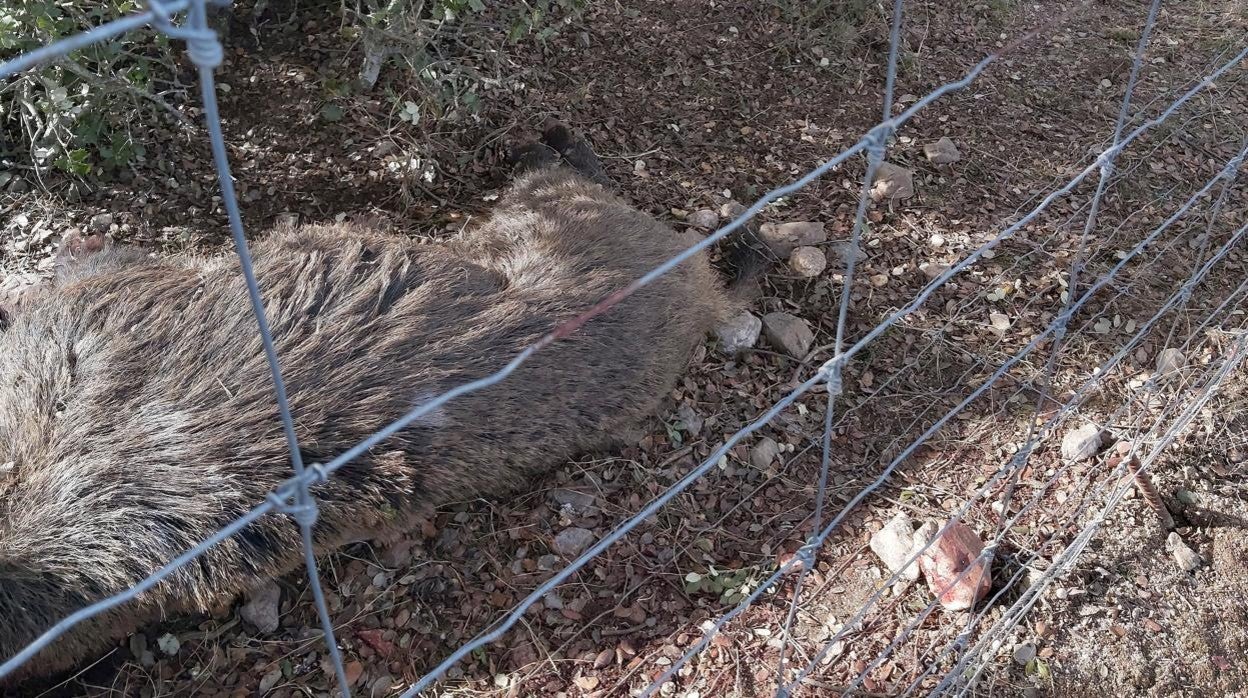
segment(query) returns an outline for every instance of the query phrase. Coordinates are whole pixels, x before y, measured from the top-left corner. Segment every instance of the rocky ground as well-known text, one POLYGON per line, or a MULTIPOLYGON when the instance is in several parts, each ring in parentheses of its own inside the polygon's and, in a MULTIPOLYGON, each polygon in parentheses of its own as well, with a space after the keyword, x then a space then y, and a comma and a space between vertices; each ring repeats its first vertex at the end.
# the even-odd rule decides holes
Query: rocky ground
MULTIPOLYGON (((976 693, 996 695, 1243 695, 1248 609, 1242 377, 1233 380, 1149 467, 1179 540, 1201 560, 1179 553, 1160 517, 1134 489, 1100 524, 1101 532, 1016 623, 1005 612, 1056 563, 1119 482, 1108 466, 1118 440, 1150 452, 1208 374, 1230 356, 1244 319, 1233 294, 1245 275, 1242 243, 1138 341, 1135 337, 1200 262, 1245 223, 1245 190, 1236 183, 1214 221, 1206 201, 1141 252, 1074 317, 1050 372, 1048 339, 974 399, 971 393, 1058 316, 1096 178, 1090 179, 951 281, 847 364, 832 440, 825 524, 946 412, 968 401, 841 521, 797 591, 794 573, 725 626, 661 695, 760 697, 810 663, 802 695, 837 695, 862 672, 867 696, 932 690, 954 665, 946 650, 972 619, 971 642, 997 633, 970 669, 984 668, 976 693), (1028 425, 1078 407, 1040 435, 1014 497, 987 598, 970 612, 929 609, 933 596, 923 582, 883 590, 889 571, 868 542, 897 513, 943 525, 954 513, 982 541, 1002 526, 997 473, 1027 441, 1028 425), (1090 421, 1114 433, 1084 459, 1062 457, 1061 437, 1090 421), (1154 389, 1161 354, 1182 344, 1182 382, 1154 389), (1085 395, 1078 392, 1122 348, 1124 358, 1085 395), (794 594, 801 610, 783 634, 794 594)), ((349 675, 358 695, 393 695, 505 613, 578 552, 674 483, 831 356, 848 255, 858 255, 846 330, 850 344, 1088 165, 1110 141, 1145 3, 1032 3, 908 2, 895 113, 1035 27, 1039 35, 1012 49, 968 88, 940 99, 898 131, 858 250, 848 244, 866 161, 859 157, 760 213, 760 233, 780 255, 754 316, 724 338, 756 346, 736 359, 708 341, 663 410, 626 448, 563 465, 533 491, 505 500, 469 500, 444 507, 407 551, 374 551, 364 544, 324 560, 321 568, 349 675)), ((337 18, 294 3, 268 2, 250 29, 251 3, 241 3, 221 75, 226 136, 251 236, 284 215, 309 220, 367 216, 435 241, 485 213, 505 182, 504 149, 553 113, 583 129, 630 200, 676 227, 706 228, 849 146, 880 118, 888 15, 873 3, 709 2, 703 5, 626 0, 594 5, 542 42, 462 41, 446 51, 475 74, 475 107, 416 120, 406 108, 429 89, 393 65, 372 90, 346 97, 337 87, 360 69, 360 47, 344 41, 337 18)), ((453 669, 437 695, 614 696, 640 692, 698 641, 707 627, 792 557, 813 529, 826 394, 816 390, 797 401, 672 503, 527 612, 518 626, 453 669)), ((305 581, 295 575, 248 603, 150 630, 42 695, 321 696, 333 685, 305 581)), ((6 181, 0 267, 13 278, 46 274, 58 238, 70 227, 90 228, 171 254, 227 250, 228 237, 202 134, 158 123, 143 132, 147 156, 116 182, 6 181)), ((1126 152, 1087 241, 1082 285, 1108 272, 1236 154, 1248 130, 1244 69, 1235 69, 1126 152)), ((1245 9, 1229 0, 1168 6, 1161 14, 1140 79, 1133 128, 1244 47, 1245 9)))

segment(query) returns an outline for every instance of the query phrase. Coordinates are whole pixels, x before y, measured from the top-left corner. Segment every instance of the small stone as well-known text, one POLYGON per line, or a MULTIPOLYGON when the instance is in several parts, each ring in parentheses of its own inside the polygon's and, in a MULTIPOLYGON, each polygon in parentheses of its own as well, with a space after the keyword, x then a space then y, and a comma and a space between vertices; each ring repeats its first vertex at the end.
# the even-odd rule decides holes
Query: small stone
POLYGON ((714 229, 718 226, 720 218, 718 213, 709 209, 702 209, 692 213, 686 218, 686 222, 689 226, 704 229, 714 229))
POLYGON ((241 618, 253 626, 262 633, 271 633, 277 630, 280 623, 279 613, 280 609, 281 590, 275 581, 269 581, 261 586, 247 592, 245 602, 240 611, 241 618))
POLYGON ((874 274, 869 279, 872 286, 878 288, 882 288, 888 285, 889 281, 888 274, 874 274))
POLYGON ((1004 332, 1010 328, 1011 322, 1008 316, 1002 313, 992 312, 994 313, 990 313, 990 321, 994 330, 998 332, 1004 332))
POLYGON ((1068 433, 1063 437, 1061 445, 1061 455, 1065 459, 1077 462, 1089 459, 1100 450, 1102 443, 1101 429, 1094 424, 1088 423, 1073 431, 1068 433))
POLYGON ((900 512, 870 538, 869 547, 885 564, 892 574, 904 569, 900 578, 913 581, 918 579, 920 572, 917 563, 906 564, 915 551, 915 528, 913 522, 906 513, 900 512))
POLYGON ((90 227, 93 231, 100 232, 107 232, 114 223, 114 216, 109 213, 102 213, 93 217, 90 222, 90 227))
POLYGON ((970 528, 959 522, 954 522, 920 558, 922 571, 932 592, 937 595, 942 606, 951 612, 971 609, 992 587, 991 574, 985 560, 979 558, 983 545, 978 535, 970 528), (970 566, 970 571, 962 574, 970 566))
POLYGON ((1200 555, 1191 549, 1179 535, 1177 532, 1171 532, 1167 538, 1166 544, 1167 548, 1171 553, 1178 564, 1184 570, 1190 572, 1194 571, 1202 566, 1204 562, 1200 555))
POLYGON ((763 437, 751 448, 749 456, 752 465, 761 470, 767 469, 781 453, 779 445, 772 439, 768 437, 763 437))
POLYGON ((911 170, 886 162, 881 162, 875 174, 871 195, 872 199, 876 201, 887 200, 891 201, 910 198, 914 196, 913 174, 911 170))
POLYGON ((716 331, 719 342, 718 346, 721 352, 728 355, 733 355, 755 346, 763 328, 762 320, 748 311, 743 312, 729 319, 719 326, 716 331))
POLYGON ((1032 661, 1036 655, 1036 648, 1034 644, 1030 642, 1024 642, 1017 647, 1013 653, 1013 657, 1016 663, 1020 665, 1025 665, 1032 661))
POLYGON ((961 159, 961 155, 954 143, 949 137, 943 137, 937 141, 924 146, 924 154, 933 164, 940 165, 947 165, 955 163, 961 159))
POLYGON ((1174 348, 1168 348, 1159 353, 1156 364, 1157 378, 1162 379, 1167 378, 1175 374, 1186 367, 1186 358, 1181 350, 1174 348))
POLYGON ((576 527, 571 527, 562 531, 554 538, 553 545, 555 551, 568 558, 574 558, 586 550, 596 539, 595 533, 587 529, 576 527))
POLYGON ((814 335, 805 320, 783 312, 773 312, 762 316, 763 330, 769 342, 774 346, 790 356, 799 359, 804 359, 810 350, 814 340, 814 335))
POLYGON ((796 247, 816 245, 827 241, 827 235, 824 222, 789 222, 787 223, 767 223, 760 226, 758 236, 776 256, 784 259, 789 257, 796 247))
POLYGON ((560 488, 551 491, 550 497, 553 501, 561 506, 570 506, 578 510, 583 510, 593 506, 595 502, 595 497, 591 494, 586 493, 564 488, 560 488))
POLYGON ((814 247, 806 246, 795 248, 789 257, 789 265, 799 276, 810 278, 819 276, 827 267, 827 258, 823 251, 814 247))

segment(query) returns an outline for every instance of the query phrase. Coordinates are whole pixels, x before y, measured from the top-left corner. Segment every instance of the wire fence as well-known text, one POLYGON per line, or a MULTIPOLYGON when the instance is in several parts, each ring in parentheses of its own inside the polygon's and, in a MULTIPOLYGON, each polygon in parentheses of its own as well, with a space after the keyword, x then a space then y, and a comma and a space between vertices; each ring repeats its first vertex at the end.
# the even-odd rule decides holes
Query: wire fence
MULTIPOLYGON (((1209 402, 1248 353, 1248 321, 1234 312, 1248 289, 1248 279, 1229 290, 1214 282, 1215 274, 1242 245, 1248 226, 1222 231, 1220 212, 1248 152, 1248 143, 1155 228, 1117 254, 1115 264, 1098 272, 1091 239, 1099 229, 1105 192, 1148 160, 1148 153, 1124 167, 1121 155, 1246 59, 1248 47, 1230 56, 1150 118, 1129 129, 1137 85, 1162 2, 1153 0, 1144 18, 1111 139, 1091 163, 1045 194, 1035 206, 934 277, 907 302, 851 343, 848 322, 857 255, 846 255, 832 356, 755 420, 733 434, 698 465, 531 592, 496 623, 454 651, 402 695, 422 694, 473 652, 504 637, 535 604, 713 470, 730 451, 812 390, 826 391, 818 474, 805 544, 731 609, 703 626, 703 636, 653 678, 638 695, 670 694, 717 635, 763 596, 775 596, 785 580, 792 579, 789 605, 778 637, 775 696, 795 695, 829 662, 844 660, 845 641, 860 634, 871 614, 893 611, 910 617, 872 656, 859 655, 842 693, 873 685, 873 676, 939 607, 939 595, 917 607, 901 610, 902 592, 885 599, 904 574, 895 571, 812 651, 795 640, 794 630, 822 590, 809 588, 821 551, 850 515, 935 436, 1005 382, 1013 387, 1004 402, 1029 404, 1025 439, 906 561, 913 564, 956 523, 971 521, 989 506, 997 520, 978 559, 985 568, 1013 571, 960 629, 917 652, 924 662, 902 694, 962 694, 972 690, 1012 631, 1050 585, 1069 569, 1132 486, 1132 474, 1145 473, 1209 402), (892 329, 914 321, 922 308, 957 277, 985 259, 1094 176, 1097 184, 1089 200, 1073 208, 1067 227, 1082 223, 1078 246, 1072 252, 1060 309, 1021 346, 1011 351, 1003 337, 949 384, 970 387, 949 409, 937 402, 923 407, 893 441, 885 467, 833 512, 831 477, 836 456, 832 438, 868 400, 847 401, 842 377, 848 363, 892 329), (1207 330, 1218 329, 1232 339, 1214 359, 1176 379, 1156 374, 1136 388, 1143 400, 1128 400, 1104 419, 1130 447, 1109 475, 1058 463, 1039 482, 1021 482, 1041 444, 1075 419, 1137 349, 1169 323, 1172 340, 1179 311, 1195 322, 1177 348, 1190 353, 1207 330), (1178 257, 1191 264, 1181 281, 1108 359, 1071 382, 1058 375, 1059 360, 1073 338, 1096 333, 1116 304, 1130 301, 1137 279, 1171 272, 1178 257), (1080 497, 1029 541, 1017 541, 1018 524, 1041 517, 1055 482, 1077 475, 1080 497), (1200 228, 1195 211, 1205 208, 1200 249, 1184 251, 1185 234, 1200 228), (1031 364, 1038 352, 1048 352, 1040 368, 1031 364), (1078 529, 1064 546, 1062 531, 1078 529), (1061 549, 1046 561, 1044 550, 1061 549)), ((218 114, 214 76, 224 50, 207 23, 206 0, 146 0, 146 10, 0 64, 0 76, 5 78, 81 48, 147 26, 183 42, 199 72, 204 116, 225 209, 272 376, 274 393, 292 459, 293 477, 239 520, 175 559, 133 589, 74 612, 0 667, 2 678, 82 621, 133 600, 209 549, 270 513, 285 512, 300 525, 312 593, 341 695, 350 695, 344 666, 313 555, 312 530, 318 506, 308 487, 331 477, 342 466, 454 398, 502 382, 533 355, 736 230, 777 199, 788 196, 861 154, 868 159, 848 247, 856 251, 864 235, 873 184, 896 131, 935 101, 968 86, 1003 55, 1033 38, 1040 28, 983 59, 958 80, 943 85, 894 115, 894 95, 904 13, 903 0, 893 1, 882 120, 861 139, 798 180, 765 194, 735 220, 547 335, 491 375, 440 394, 326 464, 304 464, 256 277, 253 271, 218 114)), ((940 352, 948 341, 940 328, 922 332, 928 339, 917 354, 940 352)), ((910 381, 903 367, 885 378, 881 387, 910 381)), ((1126 219, 1106 238, 1123 243, 1126 219)), ((948 314, 956 318, 976 301, 970 298, 948 314)), ((1032 249, 1057 243, 1062 227, 1032 249)), ((950 586, 980 567, 972 563, 950 586)))

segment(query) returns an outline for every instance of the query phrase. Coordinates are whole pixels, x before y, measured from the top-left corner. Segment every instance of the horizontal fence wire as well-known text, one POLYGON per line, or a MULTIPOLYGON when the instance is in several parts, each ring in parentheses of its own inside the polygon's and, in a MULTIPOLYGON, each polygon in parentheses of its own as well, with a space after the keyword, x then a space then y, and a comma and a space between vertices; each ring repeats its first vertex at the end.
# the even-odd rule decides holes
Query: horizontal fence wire
MULTIPOLYGON (((406 691, 404 697, 418 695, 474 651, 502 637, 530 607, 704 476, 735 446, 816 387, 823 386, 828 394, 812 532, 802 550, 711 626, 699 641, 643 691, 648 696, 661 688, 727 624, 796 569, 800 569, 783 632, 776 695, 790 695, 901 574, 895 573, 790 681, 786 681, 786 652, 803 582, 815 563, 815 554, 853 509, 881 486, 914 451, 1040 345, 1052 338, 1045 384, 1051 383, 1054 363, 1071 317, 1220 183, 1225 183, 1210 219, 1210 231, 1229 184, 1248 152, 1244 149, 1170 217, 1082 291, 1076 288, 1089 235, 1096 226, 1102 196, 1116 175, 1117 159, 1126 147, 1171 118, 1192 99, 1248 58, 1248 47, 1223 62, 1160 112, 1125 134, 1136 79, 1160 3, 1153 0, 1138 45, 1110 144, 1065 184, 1049 191, 1034 208, 931 280, 907 302, 846 348, 845 330, 857 254, 847 255, 833 357, 755 420, 733 434, 704 461, 529 594, 495 625, 461 646, 406 691), (939 418, 824 524, 831 446, 842 368, 876 339, 920 308, 936 291, 1035 220, 1056 201, 1072 192, 1095 172, 1099 174, 1069 278, 1069 294, 1058 317, 1024 347, 1004 361, 981 386, 939 418)), ((269 366, 294 474, 265 501, 133 587, 70 614, 0 666, 0 678, 10 673, 78 623, 137 598, 203 553, 269 513, 287 513, 299 524, 312 593, 342 696, 350 693, 316 567, 311 532, 317 505, 309 489, 352 460, 453 399, 502 382, 539 350, 569 335, 635 292, 742 227, 772 202, 794 193, 860 154, 868 157, 851 239, 853 250, 860 240, 875 174, 896 131, 937 100, 972 84, 992 63, 1072 13, 1068 12, 990 54, 957 80, 944 84, 892 117, 904 2, 894 0, 882 120, 858 141, 796 181, 768 192, 726 225, 541 338, 494 373, 443 392, 325 464, 303 464, 276 353, 247 246, 216 105, 215 70, 222 60, 221 43, 206 23, 206 0, 148 0, 146 10, 34 50, 0 65, 2 79, 97 43, 149 26, 171 38, 184 40, 199 73, 205 120, 225 209, 269 366), (182 12, 187 14, 181 26, 172 21, 182 12)), ((963 689, 986 668, 989 639, 1008 631, 1030 608, 1044 587, 1070 566, 1125 492, 1131 483, 1117 485, 1088 524, 1034 585, 971 647, 966 640, 988 609, 969 619, 957 642, 935 658, 906 694, 945 660, 957 661, 934 692, 952 689, 971 662, 981 661, 963 689)), ((1183 286, 1106 362, 1041 426, 1030 425, 1025 447, 978 490, 986 494, 994 484, 1018 475, 1041 437, 1050 434, 1171 308, 1189 301, 1193 288, 1237 245, 1246 231, 1242 228, 1194 269, 1183 286)), ((1145 470, 1208 400, 1248 351, 1246 334, 1232 354, 1215 369, 1138 467, 1145 470)), ((1000 522, 983 555, 990 561, 1011 525, 1039 501, 1039 493, 1009 516, 1014 480, 1007 487, 1000 522)), ((935 608, 935 601, 854 680, 855 687, 935 608)), ((1208 324, 1248 287, 1247 281, 1209 315, 1208 324)), ((943 533, 970 509, 970 502, 939 531, 943 533)), ((909 558, 915 561, 932 542, 909 558)), ((1148 431, 1160 429, 1162 417, 1148 431)), ((1092 496, 1078 512, 1091 507, 1092 496)))

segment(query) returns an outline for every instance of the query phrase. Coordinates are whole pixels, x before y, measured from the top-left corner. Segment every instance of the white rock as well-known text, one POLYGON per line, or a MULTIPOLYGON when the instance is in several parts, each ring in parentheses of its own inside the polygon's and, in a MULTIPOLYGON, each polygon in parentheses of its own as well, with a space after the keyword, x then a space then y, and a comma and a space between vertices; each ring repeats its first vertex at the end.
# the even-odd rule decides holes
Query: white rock
POLYGON ((947 137, 943 137, 937 141, 924 146, 924 152, 929 161, 937 165, 946 165, 956 163, 961 159, 961 155, 952 140, 947 137))
POLYGON ((1166 546, 1173 556, 1179 566, 1186 571, 1191 572, 1201 567, 1205 563, 1201 556, 1190 548, 1176 532, 1171 532, 1167 538, 1166 546))
POLYGON ((789 261, 790 268, 801 277, 810 278, 819 276, 827 267, 827 258, 823 251, 815 247, 803 246, 794 249, 790 256, 789 261))
POLYGON ((763 326, 762 320, 748 311, 743 312, 729 319, 717 328, 716 332, 719 343, 719 348, 724 354, 732 355, 751 348, 755 346, 761 333, 763 326))
POLYGON ((787 258, 796 247, 816 245, 827 241, 827 235, 825 225, 821 222, 789 222, 787 223, 766 223, 759 227, 758 236, 778 258, 787 258))
POLYGON ((869 547, 885 564, 892 574, 904 569, 901 578, 913 581, 918 579, 920 571, 916 560, 907 566, 905 564, 915 552, 915 530, 913 521, 903 512, 898 514, 870 538, 869 547))
POLYGON ((553 548, 559 553, 569 558, 578 556, 592 544, 596 538, 595 534, 587 529, 576 527, 570 527, 560 532, 553 541, 553 548))
POLYGON ((709 209, 703 209, 691 213, 686 219, 686 223, 692 227, 704 229, 715 229, 718 225, 720 219, 718 213, 709 209))
POLYGON ((264 584, 247 592, 245 602, 239 611, 243 620, 249 623, 262 633, 271 633, 277 630, 280 625, 280 610, 281 590, 275 581, 270 580, 264 584))
POLYGON ((814 339, 814 335, 805 320, 789 314, 780 312, 773 312, 763 316, 762 321, 764 333, 771 344, 794 358, 803 359, 810 350, 814 339))
POLYGON ((1182 351, 1176 348, 1168 348, 1159 353, 1156 364, 1157 376, 1160 379, 1167 378, 1177 373, 1186 367, 1187 361, 1185 356, 1182 351))
POLYGON ((1080 461, 1088 459, 1095 455, 1100 449, 1102 444, 1101 435, 1101 430, 1097 425, 1088 423, 1068 433, 1063 437, 1061 445, 1061 454, 1064 459, 1075 461, 1080 461))

